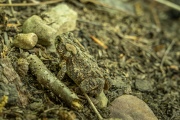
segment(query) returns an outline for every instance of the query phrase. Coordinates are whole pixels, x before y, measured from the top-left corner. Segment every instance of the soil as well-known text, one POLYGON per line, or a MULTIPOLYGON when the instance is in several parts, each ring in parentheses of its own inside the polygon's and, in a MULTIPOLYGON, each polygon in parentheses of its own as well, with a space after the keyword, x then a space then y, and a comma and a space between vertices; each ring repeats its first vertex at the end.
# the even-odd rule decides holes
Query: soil
MULTIPOLYGON (((136 7, 135 14, 133 15, 127 12, 107 8, 95 3, 90 2, 86 3, 82 3, 78 1, 66 1, 65 3, 78 13, 77 27, 73 32, 83 45, 97 61, 99 66, 105 70, 109 74, 113 81, 113 86, 107 91, 105 93, 109 100, 109 103, 119 96, 126 94, 130 94, 138 97, 147 103, 159 120, 180 120, 180 42, 179 38, 180 30, 180 13, 166 6, 158 4, 153 4, 149 1, 145 2, 140 1, 136 3, 142 7, 136 7), (103 42, 107 47, 106 49, 92 40, 90 36, 93 36, 103 42)), ((36 119, 40 118, 45 119, 61 119, 67 115, 69 120, 76 118, 84 120, 93 120, 98 119, 94 112, 83 95, 81 93, 77 93, 84 105, 84 109, 80 112, 72 109, 63 101, 56 97, 53 93, 46 89, 38 83, 29 70, 27 75, 21 77, 28 100, 28 104, 24 105, 17 103, 7 103, 1 114, 3 119, 36 119)), ((0 44, 1 60, 4 53, 3 47, 6 34, 11 42, 15 35, 22 32, 21 28, 24 21, 29 17, 35 14, 38 15, 42 12, 56 5, 55 3, 51 5, 42 5, 27 7, 13 7, 14 11, 13 15, 10 7, 5 7, 1 10, 0 23, 0 44), (10 25, 10 24, 4 27, 5 21, 14 25, 10 25), (20 26, 16 27, 20 22, 20 26)), ((16 71, 18 70, 17 63, 18 58, 22 57, 25 52, 31 53, 33 51, 23 50, 18 48, 10 47, 9 48, 6 55, 10 58, 13 66, 16 71)), ((50 60, 43 61, 48 68, 55 74, 58 72, 50 60)), ((102 109, 98 109, 101 115, 105 118, 109 118, 109 112, 107 108, 102 109)), ((67 86, 74 89, 72 80, 66 76, 63 80, 67 86)), ((40 49, 44 47, 37 46, 35 47, 40 49)), ((129 4, 135 4, 129 0, 129 4)), ((9 85, 9 89, 14 88, 9 85)), ((18 3, 23 1, 17 0, 18 3)))

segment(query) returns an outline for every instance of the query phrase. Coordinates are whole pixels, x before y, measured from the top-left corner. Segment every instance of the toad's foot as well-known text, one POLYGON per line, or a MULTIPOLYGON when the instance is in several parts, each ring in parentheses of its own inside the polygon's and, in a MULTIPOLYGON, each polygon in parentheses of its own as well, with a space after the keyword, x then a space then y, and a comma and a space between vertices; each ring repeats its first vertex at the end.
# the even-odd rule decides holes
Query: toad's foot
POLYGON ((88 79, 87 79, 81 82, 81 84, 79 86, 83 92, 87 93, 91 95, 95 95, 95 96, 101 93, 104 87, 104 85, 105 81, 99 78, 92 79, 90 78, 88 79))

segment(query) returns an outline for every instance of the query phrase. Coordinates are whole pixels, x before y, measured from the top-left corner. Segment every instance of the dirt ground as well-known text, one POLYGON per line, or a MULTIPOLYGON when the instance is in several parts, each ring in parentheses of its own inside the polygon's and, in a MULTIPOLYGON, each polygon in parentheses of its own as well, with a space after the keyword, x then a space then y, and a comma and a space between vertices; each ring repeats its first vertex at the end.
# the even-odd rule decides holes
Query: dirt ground
MULTIPOLYGON (((70 1, 64 2, 71 8, 78 13, 77 27, 73 32, 76 38, 78 38, 84 47, 89 50, 90 54, 97 60, 99 67, 103 68, 110 76, 115 84, 107 91, 105 93, 109 99, 109 103, 119 96, 126 94, 130 94, 138 97, 147 103, 159 120, 180 120, 180 40, 180 13, 166 6, 148 1, 146 2, 139 1, 135 3, 129 0, 129 4, 134 5, 134 12, 126 10, 125 12, 119 10, 108 8, 93 2, 83 3, 76 1, 70 1), (102 41, 107 47, 106 49, 92 40, 89 36, 93 36, 102 41)), ((84 105, 84 109, 80 112, 74 110, 67 106, 65 102, 59 99, 48 90, 44 88, 38 83, 29 70, 27 75, 21 78, 23 85, 28 97, 28 104, 24 106, 21 104, 9 100, 1 113, 1 119, 35 119, 42 118, 43 120, 58 119, 64 114, 83 120, 93 120, 98 119, 91 107, 81 93, 77 93, 80 97, 84 105)), ((9 40, 12 40, 15 35, 22 32, 21 28, 24 21, 29 17, 35 14, 38 15, 42 12, 56 5, 58 3, 50 5, 42 5, 26 7, 14 7, 14 13, 12 13, 11 7, 5 7, 1 8, 0 25, 0 45, 1 59, 4 57, 4 38, 7 34, 9 40), (7 24, 4 27, 5 22, 11 23, 13 25, 7 24), (5 14, 7 18, 3 18, 5 14), (16 27, 20 22, 20 26, 16 27)), ((5 56, 9 57, 15 70, 17 70, 17 60, 22 56, 24 52, 31 52, 33 51, 18 49, 20 48, 9 47, 5 56)), ((51 71, 56 74, 58 72, 49 59, 49 61, 43 61, 51 71)), ((107 108, 99 109, 101 115, 105 118, 109 118, 109 112, 107 108)), ((63 80, 67 85, 72 87, 73 82, 66 76, 63 80)), ((1 89, 0 94, 2 97, 3 93, 2 85, 0 85, 1 89)), ((17 2, 21 2, 24 0, 17 0, 17 2)), ((40 49, 43 47, 36 47, 40 49)))

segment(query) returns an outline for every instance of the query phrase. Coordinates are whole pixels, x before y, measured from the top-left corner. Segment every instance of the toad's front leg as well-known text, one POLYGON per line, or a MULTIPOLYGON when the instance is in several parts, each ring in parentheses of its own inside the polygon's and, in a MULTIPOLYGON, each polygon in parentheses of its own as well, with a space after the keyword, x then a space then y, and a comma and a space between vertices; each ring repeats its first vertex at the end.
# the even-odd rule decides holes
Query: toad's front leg
POLYGON ((57 77, 60 81, 61 80, 64 78, 66 71, 67 73, 66 61, 71 55, 71 53, 70 52, 66 52, 63 56, 63 60, 61 61, 59 65, 61 69, 60 70, 57 75, 57 77))
POLYGON ((59 64, 61 69, 60 70, 57 75, 57 78, 60 80, 62 80, 65 75, 66 71, 67 73, 66 64, 66 60, 62 60, 60 64, 59 64))

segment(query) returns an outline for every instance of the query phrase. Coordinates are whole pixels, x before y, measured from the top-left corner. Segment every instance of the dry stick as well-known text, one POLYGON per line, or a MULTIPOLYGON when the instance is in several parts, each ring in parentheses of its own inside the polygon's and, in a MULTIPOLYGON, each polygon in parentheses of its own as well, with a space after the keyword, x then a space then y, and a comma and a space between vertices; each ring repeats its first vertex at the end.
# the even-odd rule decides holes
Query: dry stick
MULTIPOLYGON (((14 9, 12 5, 11 7, 11 11, 13 15, 14 16, 15 16, 14 11, 14 9)), ((7 1, 9 2, 7 3, 12 4, 12 1, 10 0, 7 1)))
POLYGON ((34 6, 48 4, 54 4, 55 3, 65 1, 63 0, 51 0, 49 1, 42 2, 36 3, 20 3, 6 4, 0 4, 0 7, 11 6, 19 6, 17 7, 26 6, 34 6))
POLYGON ((77 21, 80 22, 81 22, 94 25, 97 26, 102 26, 100 27, 104 26, 102 24, 95 21, 94 22, 86 20, 80 19, 78 17, 77 21))
POLYGON ((43 85, 50 90, 56 95, 63 100, 69 105, 73 108, 77 110, 81 110, 83 107, 83 106, 80 102, 80 100, 77 95, 73 92, 64 84, 56 77, 55 76, 55 75, 51 73, 39 58, 35 55, 29 55, 27 58, 27 59, 30 64, 30 68, 32 72, 37 78, 38 82, 43 85))
POLYGON ((90 36, 92 40, 105 49, 109 48, 101 41, 95 37, 94 36, 90 36))
POLYGON ((179 11, 180 11, 180 6, 171 2, 170 2, 166 0, 154 0, 160 3, 170 7, 179 11))
POLYGON ((153 15, 154 20, 156 24, 159 28, 161 28, 161 24, 159 19, 159 15, 158 17, 156 9, 151 9, 151 11, 153 15))
POLYGON ((160 65, 160 69, 163 75, 164 78, 165 76, 165 71, 163 69, 163 65, 166 57, 169 52, 176 41, 175 39, 173 40, 172 40, 171 44, 170 44, 164 54, 160 65))
POLYGON ((94 105, 89 97, 86 93, 82 91, 84 95, 93 109, 97 115, 99 120, 103 120, 103 118, 98 111, 94 105))
POLYGON ((142 5, 139 1, 135 2, 134 7, 134 8, 137 15, 138 16, 143 16, 144 14, 143 7, 142 9, 142 5))

